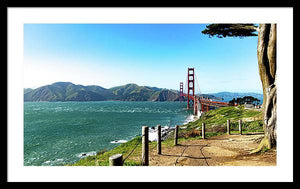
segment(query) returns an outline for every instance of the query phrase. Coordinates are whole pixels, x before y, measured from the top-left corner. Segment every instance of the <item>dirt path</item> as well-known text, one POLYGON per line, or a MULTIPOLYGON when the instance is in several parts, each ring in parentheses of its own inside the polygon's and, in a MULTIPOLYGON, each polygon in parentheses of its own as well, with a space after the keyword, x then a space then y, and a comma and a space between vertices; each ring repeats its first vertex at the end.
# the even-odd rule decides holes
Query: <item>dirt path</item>
POLYGON ((249 153, 258 146, 260 139, 264 136, 261 134, 248 134, 246 135, 224 135, 211 137, 208 139, 193 140, 181 142, 180 145, 176 146, 168 147, 162 146, 162 154, 160 155, 156 154, 156 149, 150 149, 150 166, 276 166, 276 149, 269 150, 269 151, 262 154, 254 154, 250 155, 249 153))

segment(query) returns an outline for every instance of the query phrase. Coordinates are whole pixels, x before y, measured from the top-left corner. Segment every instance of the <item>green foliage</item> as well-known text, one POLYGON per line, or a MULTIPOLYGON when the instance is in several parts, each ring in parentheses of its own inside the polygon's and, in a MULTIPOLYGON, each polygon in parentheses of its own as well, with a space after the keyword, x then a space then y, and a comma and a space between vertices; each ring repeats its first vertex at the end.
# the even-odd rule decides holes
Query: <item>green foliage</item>
POLYGON ((215 36, 219 38, 230 37, 240 37, 240 38, 252 36, 257 36, 256 26, 253 24, 210 24, 206 26, 206 28, 201 32, 204 34, 210 35, 208 36, 211 37, 215 36))
MULTIPOLYGON (((96 155, 92 156, 90 156, 81 159, 75 163, 70 165, 71 166, 108 166, 109 164, 109 157, 115 154, 123 154, 123 159, 136 147, 135 151, 129 156, 132 157, 136 157, 140 155, 141 153, 141 142, 140 144, 141 138, 142 137, 138 136, 133 139, 125 143, 121 144, 115 148, 111 150, 108 151, 104 150, 99 151, 96 155)), ((140 161, 135 161, 131 159, 127 159, 124 163, 124 165, 128 165, 132 166, 136 165, 140 165, 140 161)))
POLYGON ((264 146, 260 152, 263 153, 264 153, 270 150, 270 149, 265 146, 264 146))
POLYGON ((234 130, 238 130, 238 120, 242 119, 247 121, 243 121, 243 128, 248 130, 255 131, 261 131, 262 129, 262 112, 258 111, 245 109, 244 106, 238 106, 236 107, 230 106, 228 107, 224 107, 206 112, 201 116, 201 118, 196 121, 188 123, 183 127, 187 127, 186 131, 189 131, 196 128, 201 128, 203 123, 207 124, 206 125, 206 129, 211 131, 213 127, 223 127, 226 131, 225 127, 228 119, 231 120, 231 129, 234 130))

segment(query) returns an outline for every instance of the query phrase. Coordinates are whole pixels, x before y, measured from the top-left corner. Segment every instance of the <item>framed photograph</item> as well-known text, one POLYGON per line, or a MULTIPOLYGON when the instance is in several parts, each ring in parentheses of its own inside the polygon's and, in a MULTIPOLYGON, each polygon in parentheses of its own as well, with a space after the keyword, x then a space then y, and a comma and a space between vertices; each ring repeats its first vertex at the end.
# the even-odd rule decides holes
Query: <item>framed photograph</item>
POLYGON ((285 7, 139 7, 7 7, 8 118, 7 133, 7 153, 8 181, 13 181, 122 182, 246 182, 250 181, 285 182, 293 182, 293 7, 285 7))

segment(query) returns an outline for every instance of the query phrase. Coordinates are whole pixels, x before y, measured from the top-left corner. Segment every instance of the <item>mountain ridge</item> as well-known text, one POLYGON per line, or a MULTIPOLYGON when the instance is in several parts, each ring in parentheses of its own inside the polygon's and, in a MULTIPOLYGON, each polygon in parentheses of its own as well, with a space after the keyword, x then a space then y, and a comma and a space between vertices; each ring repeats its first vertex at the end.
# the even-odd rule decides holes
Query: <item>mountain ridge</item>
POLYGON ((212 93, 208 93, 219 98, 220 98, 224 99, 221 101, 225 101, 227 102, 233 99, 234 98, 241 98, 245 96, 251 96, 259 99, 259 101, 260 99, 262 104, 263 100, 263 95, 262 93, 250 92, 228 92, 224 91, 222 92, 212 93))
MULTIPOLYGON (((142 86, 132 83, 127 84, 106 89, 100 86, 94 85, 86 85, 74 84, 70 82, 56 82, 49 85, 42 86, 35 89, 28 88, 24 88, 24 101, 47 101, 51 102, 60 101, 104 101, 108 100, 125 101, 179 101, 179 91, 173 89, 159 88, 158 87, 142 86)), ((235 98, 246 96, 252 96, 261 99, 261 103, 263 98, 263 94, 256 93, 252 92, 244 93, 234 92, 222 92, 205 94, 201 94, 203 97, 227 102, 235 98)))
POLYGON ((94 85, 86 85, 88 86, 81 85, 77 85, 70 82, 56 82, 49 85, 45 85, 35 89, 24 89, 24 101, 51 101, 49 102, 58 101, 103 101, 108 100, 131 101, 179 101, 179 92, 172 90, 146 86, 141 86, 132 83, 107 89, 100 86, 94 85))

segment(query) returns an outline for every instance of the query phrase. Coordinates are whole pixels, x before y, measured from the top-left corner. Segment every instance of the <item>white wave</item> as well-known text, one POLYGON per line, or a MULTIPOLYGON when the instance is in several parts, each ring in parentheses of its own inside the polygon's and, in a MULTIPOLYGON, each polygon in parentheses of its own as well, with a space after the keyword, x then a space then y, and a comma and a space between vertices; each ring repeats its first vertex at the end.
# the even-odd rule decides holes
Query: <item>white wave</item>
MULTIPOLYGON (((157 141, 157 128, 155 127, 150 127, 149 130, 149 141, 157 141)), ((165 126, 161 127, 161 135, 163 141, 164 139, 170 131, 174 130, 175 128, 168 126, 165 126)))
POLYGON ((111 143, 126 143, 128 141, 126 140, 116 140, 114 141, 109 142, 111 143))
POLYGON ((187 124, 195 120, 195 119, 194 115, 188 115, 183 124, 187 124))
POLYGON ((61 158, 62 159, 48 160, 42 163, 42 165, 50 166, 64 164, 65 163, 63 159, 61 158))
POLYGON ((89 152, 83 152, 76 155, 77 157, 81 158, 89 156, 96 155, 96 151, 93 151, 89 152))

